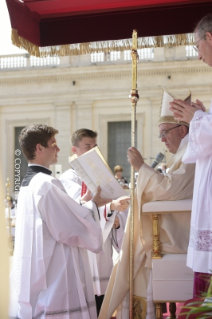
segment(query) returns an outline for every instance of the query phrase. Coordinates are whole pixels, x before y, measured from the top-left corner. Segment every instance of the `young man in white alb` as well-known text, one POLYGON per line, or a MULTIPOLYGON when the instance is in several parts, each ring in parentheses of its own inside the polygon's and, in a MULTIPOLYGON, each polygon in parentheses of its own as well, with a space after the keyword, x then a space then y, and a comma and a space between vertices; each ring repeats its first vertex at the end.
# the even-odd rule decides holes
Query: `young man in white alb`
MULTIPOLYGON (((112 246, 118 251, 120 250, 127 216, 127 209, 129 205, 128 203, 129 197, 126 196, 113 201, 100 209, 100 220, 103 236, 104 243, 102 252, 98 254, 89 253, 89 257, 95 292, 97 308, 97 313, 99 313, 104 296, 110 276, 113 265, 112 255, 113 253, 112 246)), ((61 175, 60 180, 70 197, 71 197, 77 201, 89 200, 91 195, 89 191, 78 175, 73 169, 70 169, 61 175)), ((79 129, 73 133, 71 140, 73 153, 79 156, 93 148, 97 145, 97 133, 88 129, 79 129)))
POLYGON ((60 150, 57 145, 55 136, 59 131, 46 125, 31 125, 23 129, 19 137, 21 148, 29 164, 27 172, 22 182, 18 201, 16 225, 16 239, 12 274, 11 279, 13 300, 11 300, 11 307, 10 314, 11 318, 28 319, 37 318, 41 319, 52 317, 56 319, 92 319, 97 318, 92 279, 88 262, 87 249, 98 254, 102 249, 102 233, 99 224, 99 216, 97 206, 105 205, 105 201, 100 196, 100 191, 84 206, 88 208, 81 206, 68 196, 61 182, 52 177, 48 166, 55 164, 60 150))

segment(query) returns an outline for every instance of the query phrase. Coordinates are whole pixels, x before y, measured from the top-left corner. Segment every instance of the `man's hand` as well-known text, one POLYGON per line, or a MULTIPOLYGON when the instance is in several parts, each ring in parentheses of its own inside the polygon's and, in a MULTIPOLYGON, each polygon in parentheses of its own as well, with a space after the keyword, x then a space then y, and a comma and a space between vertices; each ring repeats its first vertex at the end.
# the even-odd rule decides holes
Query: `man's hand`
POLYGON ((105 205, 111 202, 113 200, 111 199, 107 199, 103 198, 99 195, 101 195, 101 187, 99 186, 98 185, 97 192, 93 197, 92 200, 97 206, 98 207, 104 206, 105 205))
POLYGON ((125 211, 129 206, 129 203, 130 197, 124 196, 121 197, 115 200, 112 200, 110 207, 110 210, 116 210, 120 212, 121 212, 125 211))
POLYGON ((140 167, 143 165, 144 161, 142 156, 139 151, 135 148, 134 147, 130 147, 128 150, 127 155, 128 162, 133 166, 136 171, 139 171, 140 167))
POLYGON ((113 228, 117 229, 118 227, 119 229, 120 225, 119 218, 117 217, 115 217, 115 222, 114 220, 113 228))
POLYGON ((92 198, 91 192, 87 189, 86 193, 81 197, 81 202, 87 202, 91 200, 92 198))
POLYGON ((197 110, 201 110, 205 112, 206 110, 202 102, 198 100, 196 100, 196 103, 193 103, 192 101, 191 105, 184 101, 178 99, 176 100, 172 100, 174 101, 169 104, 171 105, 170 109, 174 114, 175 120, 182 121, 189 123, 192 119, 194 115, 194 114, 197 110))
POLYGON ((206 108, 205 107, 201 101, 197 99, 195 104, 193 101, 191 104, 193 106, 195 106, 199 108, 199 110, 203 110, 201 111, 206 112, 206 108))

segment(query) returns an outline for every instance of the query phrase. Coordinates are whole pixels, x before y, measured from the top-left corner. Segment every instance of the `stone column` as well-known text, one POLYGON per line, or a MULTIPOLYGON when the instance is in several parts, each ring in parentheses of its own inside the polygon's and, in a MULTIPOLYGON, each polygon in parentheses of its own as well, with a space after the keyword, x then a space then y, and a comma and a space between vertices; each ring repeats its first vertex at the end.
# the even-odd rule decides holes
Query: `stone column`
POLYGON ((91 55, 89 54, 84 54, 80 56, 80 66, 86 66, 91 65, 91 55))
POLYGON ((125 63, 124 56, 124 51, 121 51, 120 56, 120 61, 121 63, 125 63))
POLYGON ((69 67, 70 65, 70 56, 64 56, 60 57, 60 67, 69 67))
POLYGON ((166 47, 164 50, 165 58, 167 61, 174 60, 175 58, 175 47, 166 47))
POLYGON ((157 62, 165 61, 164 48, 164 47, 160 48, 155 48, 154 51, 154 61, 157 62))
POLYGON ((187 60, 186 53, 186 51, 185 46, 177 46, 175 49, 175 59, 178 60, 187 60))
POLYGON ((60 102, 62 103, 57 103, 55 106, 55 127, 59 132, 59 133, 56 137, 57 142, 58 146, 60 149, 60 151, 58 155, 58 163, 56 164, 61 164, 62 166, 62 172, 70 168, 68 161, 68 158, 71 154, 70 138, 71 130, 71 106, 67 104, 69 103, 64 103, 60 102))
POLYGON ((84 128, 93 129, 93 107, 93 101, 89 100, 83 100, 76 102, 77 106, 77 118, 76 129, 84 128))

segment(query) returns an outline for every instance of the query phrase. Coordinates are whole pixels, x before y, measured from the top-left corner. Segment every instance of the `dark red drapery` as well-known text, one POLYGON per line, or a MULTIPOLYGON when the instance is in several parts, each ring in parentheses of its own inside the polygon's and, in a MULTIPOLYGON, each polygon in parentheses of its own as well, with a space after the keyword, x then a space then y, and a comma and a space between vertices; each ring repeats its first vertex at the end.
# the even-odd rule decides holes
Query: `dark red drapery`
POLYGON ((132 30, 136 28, 140 37, 173 34, 187 33, 192 32, 198 20, 206 14, 212 12, 212 2, 205 0, 190 1, 186 0, 115 0, 26 0, 22 2, 18 0, 6 0, 10 16, 12 28, 18 30, 18 34, 30 42, 39 46, 52 46, 57 45, 98 41, 123 39, 131 37, 132 30))

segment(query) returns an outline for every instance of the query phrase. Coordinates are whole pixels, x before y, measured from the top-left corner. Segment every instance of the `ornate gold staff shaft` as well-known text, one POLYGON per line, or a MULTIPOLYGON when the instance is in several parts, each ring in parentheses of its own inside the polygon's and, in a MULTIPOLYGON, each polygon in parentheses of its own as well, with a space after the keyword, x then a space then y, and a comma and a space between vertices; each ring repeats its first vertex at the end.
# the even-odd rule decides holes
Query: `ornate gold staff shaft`
MULTIPOLYGON (((137 49, 137 31, 133 29, 132 40, 132 50, 131 54, 132 56, 132 85, 129 98, 130 98, 131 102, 131 146, 135 148, 135 138, 136 118, 136 108, 137 102, 139 99, 139 97, 137 89, 137 62, 138 58, 137 49)), ((134 266, 134 259, 133 248, 134 226, 134 198, 135 178, 135 174, 133 166, 131 166, 131 194, 130 217, 130 287, 129 292, 130 296, 129 303, 129 311, 130 309, 129 318, 133 319, 133 288, 134 266)))

